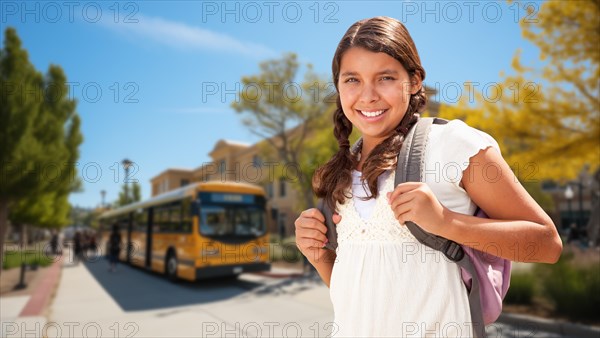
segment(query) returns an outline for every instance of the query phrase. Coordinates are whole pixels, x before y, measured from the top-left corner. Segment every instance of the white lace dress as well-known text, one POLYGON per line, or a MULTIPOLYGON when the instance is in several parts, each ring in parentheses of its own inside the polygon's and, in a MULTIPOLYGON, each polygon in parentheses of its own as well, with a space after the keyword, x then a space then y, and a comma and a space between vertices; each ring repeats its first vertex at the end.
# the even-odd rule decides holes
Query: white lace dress
MULTIPOLYGON (((360 181, 361 172, 353 171, 353 197, 337 207, 343 219, 337 226, 338 236, 337 258, 333 268, 330 284, 330 295, 334 310, 334 323, 332 335, 338 337, 422 337, 426 336, 445 337, 467 337, 472 335, 471 321, 466 290, 461 279, 459 267, 445 258, 443 254, 422 245, 414 238, 407 228, 396 220, 387 202, 386 193, 393 190, 395 173, 390 171, 379 178, 379 198, 363 201, 359 198, 368 195, 360 181)), ((457 119, 445 125, 433 125, 428 140, 424 166, 425 180, 441 203, 453 211, 472 215, 476 208, 460 184, 463 170, 468 166, 470 158, 480 150, 491 146, 499 151, 497 143, 488 135, 470 127, 457 119)))

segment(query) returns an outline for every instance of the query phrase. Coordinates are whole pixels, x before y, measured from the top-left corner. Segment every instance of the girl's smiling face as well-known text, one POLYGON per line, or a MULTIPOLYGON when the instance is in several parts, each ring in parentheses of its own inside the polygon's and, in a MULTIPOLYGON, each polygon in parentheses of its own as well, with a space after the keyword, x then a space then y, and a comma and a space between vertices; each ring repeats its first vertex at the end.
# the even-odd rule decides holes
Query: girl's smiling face
POLYGON ((418 92, 421 87, 421 80, 416 77, 411 80, 406 70, 398 60, 383 52, 376 53, 360 47, 352 47, 344 53, 341 59, 338 87, 341 104, 344 114, 361 133, 363 138, 363 147, 370 149, 391 135, 406 113, 410 100, 410 95, 418 92))

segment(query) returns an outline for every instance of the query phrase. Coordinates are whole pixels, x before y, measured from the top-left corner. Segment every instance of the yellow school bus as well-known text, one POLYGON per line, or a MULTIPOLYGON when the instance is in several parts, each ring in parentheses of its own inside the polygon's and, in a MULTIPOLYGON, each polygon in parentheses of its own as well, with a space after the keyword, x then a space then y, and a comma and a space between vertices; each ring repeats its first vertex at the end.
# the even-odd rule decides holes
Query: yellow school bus
POLYGON ((121 234, 121 249, 119 258, 124 262, 164 274, 171 279, 184 279, 192 281, 205 278, 238 275, 243 272, 264 271, 270 270, 269 255, 269 242, 267 228, 266 200, 264 189, 255 185, 233 182, 199 182, 154 197, 148 200, 135 203, 105 212, 100 217, 102 232, 102 240, 106 249, 111 230, 116 224, 121 234))

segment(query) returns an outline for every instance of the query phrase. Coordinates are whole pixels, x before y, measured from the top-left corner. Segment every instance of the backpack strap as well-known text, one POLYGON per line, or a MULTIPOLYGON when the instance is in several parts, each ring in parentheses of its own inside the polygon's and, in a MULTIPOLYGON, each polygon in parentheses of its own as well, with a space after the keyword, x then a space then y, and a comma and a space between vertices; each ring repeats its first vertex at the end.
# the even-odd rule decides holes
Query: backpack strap
POLYGON ((324 248, 335 251, 337 248, 338 243, 337 242, 337 233, 336 226, 332 220, 333 212, 329 207, 322 198, 317 201, 317 209, 321 211, 325 219, 325 224, 327 228, 327 232, 326 234, 328 241, 324 248))
MULTIPOLYGON (((413 236, 422 244, 441 252, 449 259, 457 264, 471 274, 472 278, 472 285, 468 294, 473 331, 476 337, 485 337, 485 329, 479 289, 479 282, 475 268, 469 258, 460 244, 442 237, 426 232, 413 222, 409 221, 405 224, 413 236)), ((395 180, 395 186, 402 183, 409 182, 422 182, 422 170, 427 138, 432 124, 445 124, 449 121, 438 118, 420 118, 416 125, 410 130, 404 142, 398 157, 395 180)))
MULTIPOLYGON (((325 223, 327 230, 326 237, 327 235, 328 243, 324 247, 324 248, 335 251, 338 245, 337 240, 337 235, 336 224, 332 221, 333 211, 329 207, 322 198, 317 201, 317 209, 324 215, 325 219, 325 223)), ((358 152, 362 146, 362 138, 359 138, 354 144, 351 148, 351 153, 356 154, 357 150, 358 152)))

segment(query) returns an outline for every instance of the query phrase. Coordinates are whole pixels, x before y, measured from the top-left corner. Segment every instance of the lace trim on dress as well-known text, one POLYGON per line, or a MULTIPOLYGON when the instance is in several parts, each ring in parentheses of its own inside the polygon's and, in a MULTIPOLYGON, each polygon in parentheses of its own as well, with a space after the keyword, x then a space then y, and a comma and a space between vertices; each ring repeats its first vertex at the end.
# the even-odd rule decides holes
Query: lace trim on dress
MULTIPOLYGON (((347 199, 343 205, 338 203, 337 207, 342 219, 337 225, 338 245, 355 242, 382 242, 395 243, 418 242, 407 228, 397 220, 387 202, 386 194, 393 190, 395 175, 395 169, 387 178, 382 185, 370 218, 366 220, 359 215, 354 202, 354 197, 347 199)), ((346 193, 352 194, 351 190, 346 193)))

